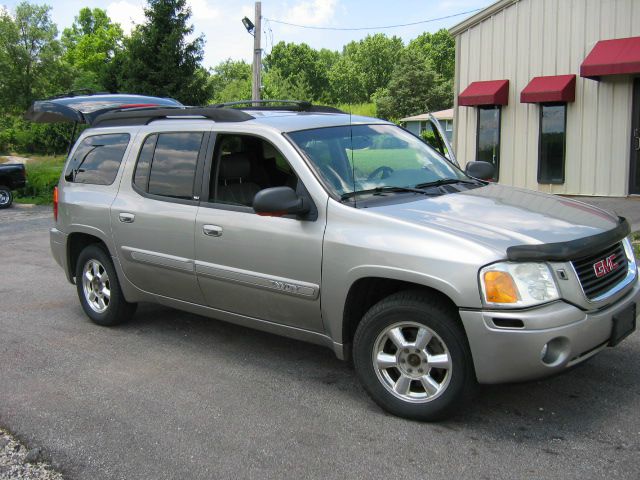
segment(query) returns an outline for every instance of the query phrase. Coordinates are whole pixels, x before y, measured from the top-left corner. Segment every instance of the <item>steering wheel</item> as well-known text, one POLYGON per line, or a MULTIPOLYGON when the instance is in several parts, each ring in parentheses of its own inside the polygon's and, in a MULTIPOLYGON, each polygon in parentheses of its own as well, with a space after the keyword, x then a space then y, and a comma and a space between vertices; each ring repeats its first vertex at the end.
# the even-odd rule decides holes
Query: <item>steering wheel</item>
POLYGON ((394 171, 391 167, 384 165, 377 168, 368 175, 367 180, 372 180, 379 174, 381 174, 379 179, 384 179, 390 176, 394 171))

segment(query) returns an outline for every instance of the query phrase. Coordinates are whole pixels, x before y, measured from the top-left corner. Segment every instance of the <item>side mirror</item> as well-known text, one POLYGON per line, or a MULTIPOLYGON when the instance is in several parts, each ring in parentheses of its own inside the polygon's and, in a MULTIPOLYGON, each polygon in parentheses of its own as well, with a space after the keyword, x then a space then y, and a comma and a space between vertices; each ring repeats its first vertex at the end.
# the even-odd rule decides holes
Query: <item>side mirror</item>
POLYGON ((258 192, 255 196, 253 202, 253 208, 256 213, 263 216, 276 216, 278 217, 290 214, 299 215, 303 215, 310 212, 310 208, 305 199, 297 195, 293 189, 285 186, 264 189, 258 192))
POLYGON ((466 164, 465 173, 470 176, 476 178, 483 180, 492 180, 495 174, 495 167, 492 163, 481 161, 473 161, 466 164))

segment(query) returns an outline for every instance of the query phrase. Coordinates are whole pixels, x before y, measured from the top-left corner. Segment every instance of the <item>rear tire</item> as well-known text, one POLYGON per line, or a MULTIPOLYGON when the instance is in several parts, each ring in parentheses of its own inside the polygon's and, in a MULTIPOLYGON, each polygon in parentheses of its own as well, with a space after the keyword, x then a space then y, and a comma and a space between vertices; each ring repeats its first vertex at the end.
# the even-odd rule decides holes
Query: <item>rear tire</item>
POLYGON ((456 312, 436 299, 417 291, 404 291, 391 295, 375 305, 367 312, 358 326, 354 337, 353 354, 355 368, 364 388, 374 401, 385 410, 397 416, 416 420, 429 421, 440 420, 458 411, 472 396, 477 385, 471 356, 465 334, 456 316, 456 312))
POLYGON ((97 244, 92 244, 83 249, 78 258, 76 266, 76 281, 77 291, 83 310, 94 323, 103 326, 113 326, 128 321, 136 311, 137 304, 127 302, 121 290, 113 263, 106 250, 97 244))
POLYGON ((0 209, 4 209, 8 208, 12 205, 13 199, 13 195, 11 190, 8 186, 0 185, 0 209))

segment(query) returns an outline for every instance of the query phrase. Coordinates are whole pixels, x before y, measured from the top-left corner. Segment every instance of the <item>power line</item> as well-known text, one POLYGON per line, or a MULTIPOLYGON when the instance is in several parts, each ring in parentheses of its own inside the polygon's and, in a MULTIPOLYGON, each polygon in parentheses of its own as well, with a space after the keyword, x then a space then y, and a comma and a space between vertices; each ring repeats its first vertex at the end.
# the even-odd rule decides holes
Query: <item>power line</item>
POLYGON ((396 28, 428 23, 464 15, 477 12, 484 8, 477 8, 477 9, 437 18, 402 24, 381 26, 346 28, 332 27, 318 26, 302 25, 279 20, 272 19, 264 17, 263 18, 271 22, 301 28, 320 30, 347 31, 376 30, 396 28))

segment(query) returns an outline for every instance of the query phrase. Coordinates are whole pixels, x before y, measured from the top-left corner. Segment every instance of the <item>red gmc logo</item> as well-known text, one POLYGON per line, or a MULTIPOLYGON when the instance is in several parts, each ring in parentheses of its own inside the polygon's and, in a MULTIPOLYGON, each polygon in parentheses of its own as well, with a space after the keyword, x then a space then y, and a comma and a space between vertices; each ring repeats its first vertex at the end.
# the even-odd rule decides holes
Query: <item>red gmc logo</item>
POLYGON ((613 254, 597 262, 593 266, 596 277, 599 278, 609 273, 618 268, 619 264, 615 262, 616 254, 613 254))

